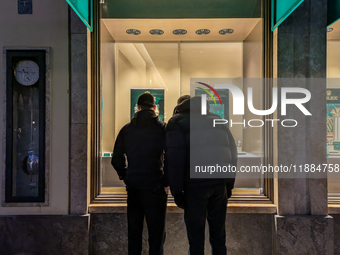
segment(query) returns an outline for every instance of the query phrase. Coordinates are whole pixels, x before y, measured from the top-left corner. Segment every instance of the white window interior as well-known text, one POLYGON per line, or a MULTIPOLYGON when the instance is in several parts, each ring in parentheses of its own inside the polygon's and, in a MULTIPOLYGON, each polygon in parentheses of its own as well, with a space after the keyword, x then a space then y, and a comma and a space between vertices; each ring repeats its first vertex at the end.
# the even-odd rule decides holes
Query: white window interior
MULTIPOLYGON (((147 90, 164 90, 164 113, 161 117, 166 123, 171 117, 178 98, 183 95, 190 94, 190 82, 197 80, 211 84, 222 83, 232 79, 249 78, 262 78, 263 64, 262 19, 256 18, 245 19, 166 19, 162 20, 110 19, 101 19, 101 96, 102 100, 101 133, 102 164, 101 171, 101 185, 103 193, 124 192, 124 183, 120 181, 110 162, 115 139, 122 127, 131 120, 132 114, 137 102, 131 102, 132 95, 136 89, 147 90), (164 31, 163 35, 153 35, 148 32, 156 27, 164 31), (210 33, 206 35, 199 35, 194 32, 201 28, 209 29, 210 33), (184 35, 176 35, 171 32, 179 28, 184 29, 188 32, 184 35), (142 32, 138 35, 127 34, 127 29, 137 29, 142 32), (233 33, 224 35, 219 34, 220 29, 233 29, 233 33)), ((239 153, 238 168, 242 165, 260 165, 263 160, 263 128, 245 128, 240 125, 229 128, 239 146, 239 153)), ((262 194, 263 178, 259 176, 255 178, 236 178, 235 190, 234 194, 238 193, 262 194)), ((254 106, 258 109, 263 109, 262 87, 254 91, 254 106)), ((249 117, 247 111, 244 116, 235 116, 233 120, 241 122, 243 118, 249 117)), ((238 86, 245 91, 246 84, 239 82, 238 86)), ((232 101, 232 96, 229 92, 229 105, 232 101)))

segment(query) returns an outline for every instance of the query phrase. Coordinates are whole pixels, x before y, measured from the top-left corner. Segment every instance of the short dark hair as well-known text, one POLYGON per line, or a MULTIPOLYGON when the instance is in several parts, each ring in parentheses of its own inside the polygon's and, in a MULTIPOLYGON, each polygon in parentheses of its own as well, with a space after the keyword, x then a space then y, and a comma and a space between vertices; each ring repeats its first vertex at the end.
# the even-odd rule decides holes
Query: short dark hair
POLYGON ((150 108, 154 106, 155 106, 155 100, 154 98, 150 93, 146 92, 142 94, 138 97, 137 104, 138 105, 142 107, 142 106, 146 106, 146 107, 150 108))
POLYGON ((177 101, 177 104, 180 104, 184 101, 190 99, 190 95, 182 95, 184 96, 180 96, 177 101))
POLYGON ((141 110, 153 110, 154 106, 151 106, 139 105, 141 110))

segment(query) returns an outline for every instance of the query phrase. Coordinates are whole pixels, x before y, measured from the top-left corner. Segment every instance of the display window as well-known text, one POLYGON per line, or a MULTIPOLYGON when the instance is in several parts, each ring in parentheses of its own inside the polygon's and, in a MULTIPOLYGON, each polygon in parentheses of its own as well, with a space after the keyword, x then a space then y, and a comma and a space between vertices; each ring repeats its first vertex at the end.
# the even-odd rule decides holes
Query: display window
MULTIPOLYGON (((191 95, 190 84, 201 82, 209 84, 227 84, 235 80, 240 80, 238 85, 241 90, 246 86, 240 78, 261 78, 263 65, 262 24, 262 19, 218 20, 214 22, 210 20, 188 20, 188 24, 182 22, 180 27, 191 35, 175 35, 176 20, 163 21, 163 34, 154 35, 149 32, 160 22, 147 20, 142 21, 103 19, 101 23, 101 149, 101 192, 107 194, 124 191, 125 183, 119 179, 117 174, 111 165, 112 150, 117 136, 121 128, 130 121, 137 109, 137 97, 144 92, 149 92, 155 97, 156 109, 159 119, 167 122, 172 116, 178 98, 183 95, 191 95), (201 27, 212 27, 210 33, 206 35, 200 35, 195 32, 201 27), (229 35, 218 33, 224 28, 230 28, 229 35), (128 34, 134 27, 140 34, 128 34), (163 36, 170 33, 173 35, 163 36)), ((254 129, 235 125, 230 128, 238 147, 238 165, 263 165, 263 128, 254 129)), ((236 178, 234 194, 263 194, 263 179, 260 175, 258 178, 236 178)), ((263 88, 258 88, 254 93, 254 104, 259 109, 263 109, 263 88)), ((227 94, 227 104, 222 110, 224 115, 231 115, 232 94, 227 94)), ((234 121, 241 122, 246 116, 235 116, 234 121)))
MULTIPOLYGON (((131 18, 125 17, 110 17, 112 8, 105 4, 94 12, 100 19, 94 19, 94 31, 91 35, 91 86, 92 121, 91 158, 92 175, 91 182, 91 204, 126 202, 126 190, 124 182, 120 180, 111 163, 113 147, 119 132, 123 126, 130 122, 137 109, 137 97, 147 91, 155 97, 156 113, 166 124, 172 116, 179 97, 185 95, 199 95, 191 89, 192 85, 198 82, 214 85, 224 83, 233 83, 246 94, 248 86, 243 78, 255 78, 259 79, 271 77, 268 61, 271 57, 270 49, 271 45, 270 36, 269 17, 261 17, 261 12, 243 13, 240 17, 222 18, 198 18, 196 14, 191 18, 131 18)), ((238 167, 259 165, 268 163, 272 158, 270 134, 266 131, 266 126, 255 128, 235 124, 230 130, 236 141, 238 153, 238 167)), ((273 203, 273 179, 265 174, 250 178, 237 177, 231 201, 237 202, 273 203)), ((244 116, 232 116, 233 94, 227 92, 222 94, 224 102, 222 106, 212 110, 225 117, 233 117, 234 121, 242 123, 245 119, 249 119, 251 113, 246 111, 244 116)), ((260 110, 270 108, 270 102, 263 96, 271 93, 270 85, 262 82, 253 92, 253 103, 255 108, 260 110)), ((261 10, 260 5, 253 10, 261 10)))
MULTIPOLYGON (((328 27, 327 40, 327 89, 326 93, 327 107, 327 114, 326 118, 327 124, 326 130, 327 142, 327 164, 340 165, 340 91, 340 21, 337 21, 328 27)), ((328 172, 328 194, 329 204, 338 204, 340 195, 340 179, 337 174, 328 172)))

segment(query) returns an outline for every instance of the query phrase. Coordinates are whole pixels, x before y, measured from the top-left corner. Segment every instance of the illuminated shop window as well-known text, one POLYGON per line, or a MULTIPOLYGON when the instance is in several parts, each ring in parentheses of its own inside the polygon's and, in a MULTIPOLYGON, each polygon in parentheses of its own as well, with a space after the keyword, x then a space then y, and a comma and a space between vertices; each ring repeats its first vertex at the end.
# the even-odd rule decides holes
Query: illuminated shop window
MULTIPOLYGON (((340 23, 339 21, 332 24, 330 28, 328 28, 327 39, 327 88, 326 92, 327 102, 326 130, 327 142, 327 164, 340 164, 340 32, 340 23)), ((339 173, 328 173, 328 190, 330 202, 340 195, 340 182, 339 173)))
MULTIPOLYGON (((160 119, 166 122, 171 118, 178 98, 183 95, 190 94, 190 83, 202 82, 211 85, 239 81, 243 78, 262 78, 263 53, 262 34, 262 19, 240 19, 238 23, 235 19, 205 20, 188 20, 187 24, 173 20, 163 21, 164 28, 160 27, 163 32, 157 31, 150 32, 154 25, 152 20, 128 20, 102 19, 101 24, 101 124, 101 178, 100 182, 102 193, 119 193, 125 191, 125 185, 118 177, 111 164, 112 151, 116 137, 123 126, 130 121, 137 108, 136 102, 139 95, 148 91, 156 98, 157 113, 160 119), (197 23, 205 29, 212 27, 207 34, 198 33, 197 23)), ((263 161, 263 129, 245 127, 241 125, 230 127, 238 147, 239 155, 238 167, 245 165, 261 165, 263 161)), ((256 178, 236 178, 235 193, 261 194, 263 190, 263 177, 256 178)), ((227 103, 220 109, 214 109, 225 116, 231 116, 232 94, 224 94, 227 103)), ((260 86, 254 93, 254 108, 263 110, 263 90, 260 86)), ((246 112, 244 116, 234 116, 234 121, 241 122, 245 119, 251 119, 250 113, 246 112)), ((240 81, 238 87, 245 92, 248 85, 240 81)))

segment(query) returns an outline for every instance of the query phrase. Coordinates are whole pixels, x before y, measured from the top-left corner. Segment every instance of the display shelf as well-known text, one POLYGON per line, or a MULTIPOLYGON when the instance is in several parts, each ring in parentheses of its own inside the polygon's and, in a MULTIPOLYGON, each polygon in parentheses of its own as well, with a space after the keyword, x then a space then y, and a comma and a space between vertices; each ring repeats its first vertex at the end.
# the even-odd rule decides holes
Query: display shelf
POLYGON ((108 157, 112 157, 113 153, 109 152, 103 152, 102 155, 103 158, 106 157, 104 158, 108 157))
MULTIPOLYGON (((240 213, 263 214, 274 214, 277 212, 277 208, 275 204, 264 204, 246 203, 240 204, 242 203, 228 203, 227 208, 227 213, 240 213)), ((88 213, 127 213, 127 203, 111 203, 109 204, 90 204, 88 213)), ((168 202, 167 209, 167 213, 183 213, 184 211, 176 206, 176 204, 172 202, 168 202)))
MULTIPOLYGON (((247 152, 241 151, 243 152, 238 152, 238 157, 258 157, 258 156, 251 154, 247 152)), ((113 153, 111 152, 103 152, 102 155, 102 157, 112 157, 113 153)))

